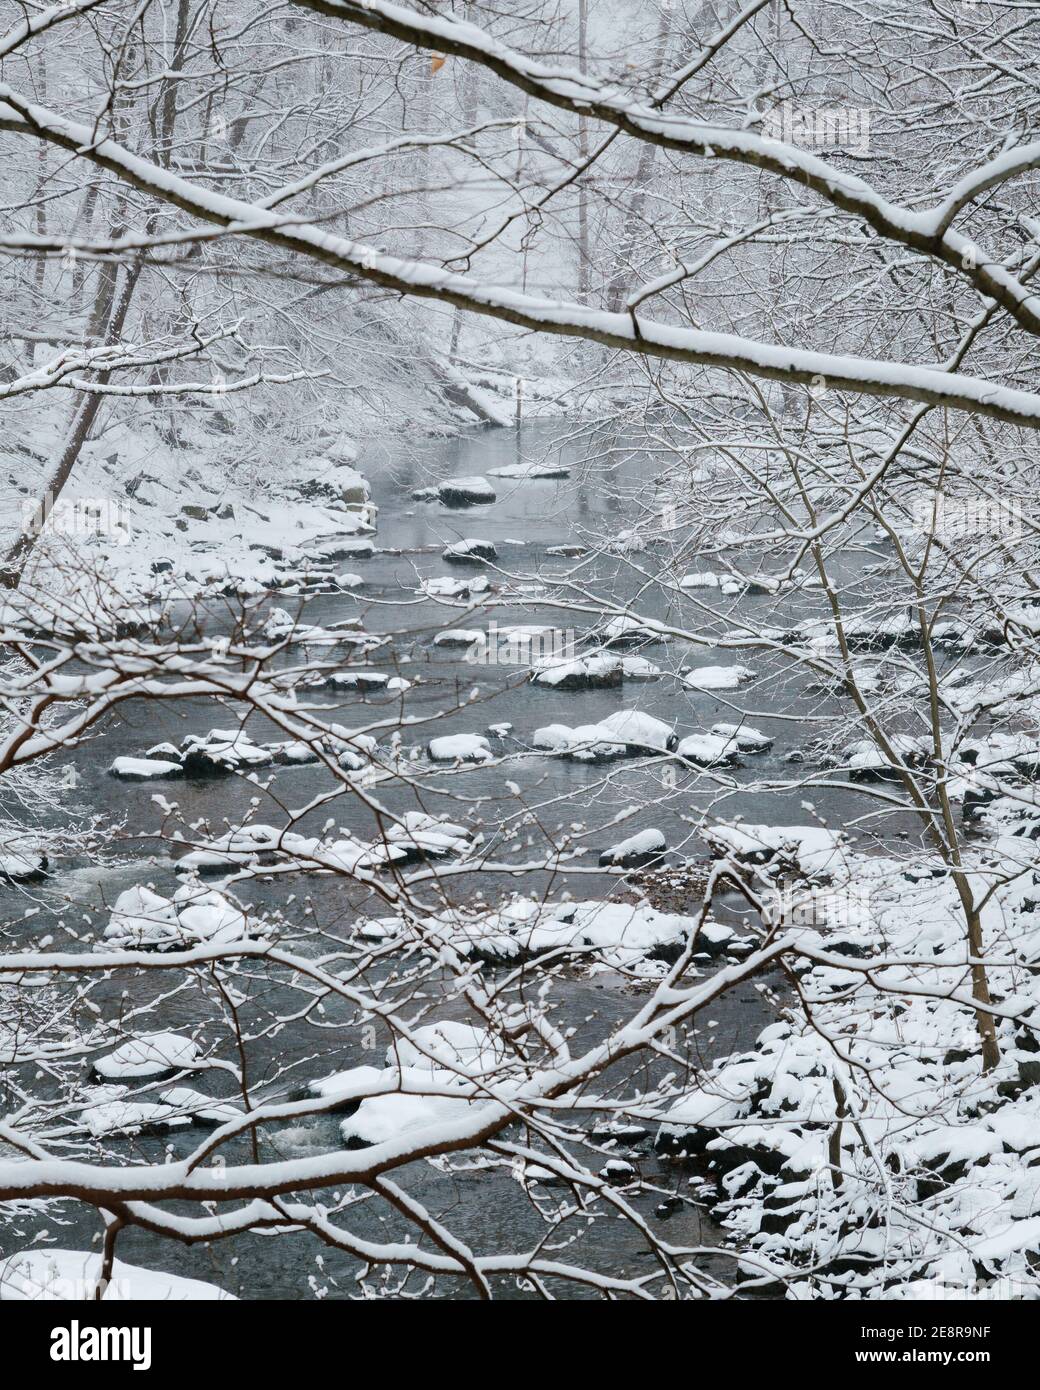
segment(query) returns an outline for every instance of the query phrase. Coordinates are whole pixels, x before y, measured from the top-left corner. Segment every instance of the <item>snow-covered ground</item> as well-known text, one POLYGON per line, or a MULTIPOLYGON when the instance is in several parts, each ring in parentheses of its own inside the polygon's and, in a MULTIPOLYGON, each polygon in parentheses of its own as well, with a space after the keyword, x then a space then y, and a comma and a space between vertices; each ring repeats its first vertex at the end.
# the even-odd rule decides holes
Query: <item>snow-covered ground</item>
MULTIPOLYGON (((982 1297, 1036 1297, 1034 1259, 1040 1198, 1030 1161, 1037 1152, 1036 1050, 1031 973, 1040 945, 1036 870, 1001 888, 982 862, 968 879, 995 962, 989 966, 990 987, 1001 1004, 995 1023, 1002 1055, 995 1069, 983 1069, 973 1020, 963 911, 954 880, 936 861, 911 870, 902 861, 844 853, 840 868, 801 839, 803 869, 828 886, 791 897, 792 942, 805 953, 797 970, 807 1012, 790 1010, 758 1036, 753 1049, 720 1063, 664 1114, 656 1139, 663 1152, 686 1156, 714 1185, 713 1209, 740 1243, 742 1278, 763 1287, 779 1281, 793 1298, 971 1297, 982 1280, 982 1297)), ((753 826, 740 836, 722 836, 742 859, 754 843, 779 839, 753 826)), ((1003 833, 1022 828, 1020 814, 1003 833)))

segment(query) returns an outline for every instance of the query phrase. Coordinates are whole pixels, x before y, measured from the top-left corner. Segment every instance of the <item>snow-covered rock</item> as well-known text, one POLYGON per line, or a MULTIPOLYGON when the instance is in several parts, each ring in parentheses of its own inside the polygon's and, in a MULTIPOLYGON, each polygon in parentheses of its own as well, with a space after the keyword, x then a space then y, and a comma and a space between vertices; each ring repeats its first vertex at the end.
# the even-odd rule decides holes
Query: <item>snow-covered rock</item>
POLYGON ((698 766, 707 768, 733 765, 737 763, 739 750, 734 740, 713 734, 697 734, 682 738, 676 750, 677 756, 698 766))
POLYGON ((479 575, 463 579, 457 579, 449 576, 424 578, 420 582, 419 592, 427 597, 455 599, 466 598, 488 592, 489 582, 486 576, 479 575))
POLYGON ((675 748, 677 740, 672 727, 653 717, 637 711, 618 711, 597 724, 570 726, 556 724, 540 727, 532 735, 532 747, 583 761, 669 752, 675 748))
POLYGON ((984 735, 962 742, 957 749, 958 758, 971 767, 973 778, 1015 775, 1035 781, 1040 775, 1040 739, 1036 734, 1023 731, 991 730, 984 735))
POLYGON ((276 862, 283 867, 314 872, 338 871, 350 874, 370 869, 377 869, 407 859, 406 850, 384 841, 370 844, 348 837, 337 839, 305 836, 268 825, 250 824, 199 845, 177 861, 177 872, 221 873, 232 867, 256 866, 276 862))
POLYGON ((844 866, 843 839, 841 834, 819 826, 769 826, 739 823, 713 826, 704 831, 706 841, 717 856, 728 856, 740 863, 790 865, 809 877, 825 877, 834 874, 844 866))
POLYGON ((487 653, 492 654, 497 664, 522 664, 571 659, 570 645, 564 633, 552 626, 541 624, 522 624, 500 625, 495 624, 487 633, 481 635, 481 644, 487 653))
POLYGON ((437 485, 437 494, 441 502, 447 506, 459 508, 492 503, 496 500, 496 494, 492 485, 482 476, 453 477, 437 485))
POLYGON ((327 489, 328 493, 350 507, 362 507, 369 503, 371 494, 369 482, 353 465, 338 458, 315 456, 295 461, 292 465, 292 476, 303 495, 312 495, 316 489, 327 489))
POLYGON ((349 1147, 365 1147, 406 1137, 415 1137, 424 1130, 434 1131, 439 1126, 464 1118, 475 1103, 467 1099, 436 1095, 390 1093, 364 1099, 355 1113, 342 1122, 340 1130, 344 1143, 349 1147))
POLYGON ((584 656, 573 660, 549 658, 536 662, 531 679, 534 684, 558 690, 581 690, 620 687, 625 674, 622 662, 616 658, 605 654, 584 656))
POLYGON ((31 837, 14 834, 2 834, 0 838, 0 880, 14 883, 37 881, 45 876, 48 868, 48 857, 38 842, 31 837))
POLYGON ((314 763, 320 760, 319 749, 322 741, 308 742, 301 740, 287 740, 282 742, 268 745, 275 763, 284 766, 300 766, 314 763))
POLYGON ((154 892, 143 884, 126 889, 116 900, 111 917, 104 931, 103 940, 96 949, 137 949, 180 942, 177 914, 172 901, 154 892))
POLYGON ((638 753, 657 753, 671 750, 676 747, 677 739, 673 727, 661 720, 637 710, 621 710, 608 716, 597 725, 609 738, 618 740, 630 751, 638 753))
MULTIPOLYGON (((356 1111, 360 1103, 365 1111, 358 1124, 364 1127, 374 1114, 396 1119, 397 1106, 376 1106, 373 1101, 387 1098, 380 1095, 362 1100, 367 1090, 403 1089, 418 1092, 432 1081, 444 1086, 471 1089, 471 1078, 491 1077, 506 1056, 504 1045, 479 1026, 455 1021, 443 1021, 414 1029, 411 1040, 400 1037, 386 1049, 384 1068, 361 1065, 309 1082, 306 1093, 329 1102, 329 1108, 356 1111)), ((360 1130, 355 1134, 343 1134, 348 1138, 361 1138, 360 1130)), ((363 1142, 379 1142, 373 1138, 365 1138, 363 1142)))
POLYGON ((96 951, 184 951, 201 941, 217 941, 223 944, 263 933, 259 923, 250 923, 242 909, 232 899, 194 883, 186 883, 170 898, 165 898, 141 884, 122 892, 117 899, 102 938, 96 945, 96 951))
POLYGON ((108 774, 127 781, 144 781, 175 778, 183 776, 183 766, 179 761, 121 756, 114 759, 108 770, 108 774))
POLYGON ((467 538, 448 545, 442 553, 442 558, 452 564, 482 563, 496 560, 498 552, 493 542, 476 538, 467 538))
POLYGON ((80 1122, 96 1139, 107 1135, 145 1133, 184 1127, 190 1125, 190 1120, 168 1105, 154 1102, 115 1099, 104 1101, 86 1108, 80 1114, 80 1122))
POLYGON ((843 625, 847 644, 852 651, 876 651, 895 646, 912 647, 917 645, 920 636, 917 621, 906 611, 902 609, 895 612, 879 615, 872 611, 846 618, 843 625))
POLYGON ((313 558, 333 562, 348 559, 355 561, 371 559, 376 552, 374 541, 363 537, 341 536, 336 540, 314 548, 313 558))
POLYGON ((490 470, 490 477, 518 480, 563 479, 570 477, 570 469, 562 464, 552 464, 531 460, 490 470))
POLYGON ((473 833, 465 827, 420 811, 411 811, 403 814, 399 820, 389 827, 386 837, 390 844, 406 852, 409 858, 435 858, 464 853, 473 843, 473 833))
POLYGON ((625 681, 634 682, 643 682, 659 679, 663 673, 661 668, 645 658, 637 656, 626 656, 621 659, 622 674, 625 681))
POLYGON ((616 866, 626 868, 639 868, 659 858, 666 848, 666 841, 664 835, 656 829, 648 829, 636 833, 601 853, 599 861, 601 866, 616 866))
MULTIPOLYGON (((661 912, 645 904, 592 901, 552 904, 517 896, 500 908, 472 915, 459 911, 443 915, 439 925, 459 951, 497 964, 537 957, 550 952, 585 958, 592 964, 652 972, 648 962, 674 957, 697 927, 696 918, 661 912)), ((729 927, 720 927, 711 944, 705 937, 705 949, 721 951, 735 935, 729 927)))
POLYGON ((678 756, 703 767, 729 766, 739 762, 739 754, 746 752, 764 752, 772 746, 772 739, 748 726, 723 723, 714 724, 710 734, 700 734, 688 736, 681 741, 677 750, 678 756))
POLYGON ((748 588, 747 581, 733 574, 708 571, 691 572, 681 577, 679 583, 681 588, 690 591, 701 589, 716 590, 722 595, 728 597, 741 596, 748 588))
POLYGON ((274 756, 268 749, 256 744, 242 729, 224 730, 214 729, 204 735, 188 735, 181 744, 183 774, 194 778, 230 775, 234 771, 271 765, 274 756))
POLYGON ((94 1061, 94 1071, 103 1080, 158 1079, 181 1070, 188 1070, 194 1067, 200 1055, 197 1044, 193 1040, 167 1032, 141 1035, 122 1044, 112 1052, 94 1061))
POLYGON ((332 673, 324 678, 324 684, 334 690, 371 692, 402 693, 411 688, 412 682, 399 676, 391 676, 387 673, 364 670, 347 670, 332 673))
POLYGON ((754 671, 740 665, 733 666, 708 666, 683 670, 681 674, 684 684, 689 688, 706 691, 725 691, 739 688, 754 678, 754 671))
MULTIPOLYGON (((208 734, 187 736, 179 749, 167 743, 149 750, 143 759, 117 758, 109 770, 111 774, 131 780, 167 779, 184 775, 209 778, 229 775, 233 772, 272 765, 295 766, 316 762, 321 754, 339 757, 346 751, 359 758, 358 766, 377 746, 372 736, 355 734, 338 724, 331 724, 327 733, 316 732, 307 739, 292 739, 257 745, 244 730, 211 730, 208 734)), ((356 688, 378 690, 385 693, 401 693, 410 687, 409 681, 379 673, 346 672, 323 677, 319 684, 336 688, 356 688)))
MULTIPOLYGON (((479 1026, 448 1020, 414 1029, 411 1039, 399 1037, 387 1048, 385 1069, 378 1078, 401 1088, 390 1093, 363 1099, 352 1116, 342 1122, 341 1134, 346 1145, 356 1148, 388 1141, 464 1117, 479 1100, 466 1098, 481 1095, 480 1081, 492 1082, 507 1055, 504 1043, 479 1026), (460 1097, 423 1093, 423 1089, 432 1083, 464 1092, 460 1097)), ((359 1068, 353 1072, 325 1080, 326 1094, 335 1100, 344 1090, 359 1089, 356 1079, 359 1068)))
POLYGON ((306 1088, 307 1095, 326 1101, 330 1113, 339 1110, 355 1110, 365 1092, 374 1083, 381 1083, 385 1075, 384 1070, 373 1066, 363 1065, 333 1073, 328 1076, 310 1081, 306 1088))
MULTIPOLYGON (((850 778, 857 781, 898 780, 900 773, 893 767, 884 751, 871 739, 863 739, 855 742, 845 749, 842 756, 843 763, 848 767, 850 778)), ((929 754, 929 743, 923 738, 897 734, 890 736, 889 741, 896 755, 909 767, 916 768, 922 766, 929 754)))
POLYGON ((773 738, 746 724, 736 724, 720 722, 711 726, 711 734, 733 743, 742 752, 753 753, 769 751, 773 744, 773 738))
POLYGON ((359 653, 365 653, 385 644, 386 639, 358 630, 357 619, 352 619, 336 626, 328 627, 303 623, 283 609, 275 608, 271 613, 263 629, 263 637, 270 642, 288 642, 306 645, 333 646, 349 646, 359 653))
POLYGON ((434 762, 484 762, 492 760, 494 755, 485 736, 470 734, 440 736, 431 740, 428 745, 428 755, 434 762))
POLYGON ((681 577, 679 581, 680 587, 687 589, 717 589, 720 585, 721 577, 718 573, 711 571, 701 571, 699 572, 689 572, 681 577))
POLYGON ((225 944, 240 940, 252 934, 249 921, 244 911, 228 897, 218 892, 204 889, 198 884, 189 882, 179 887, 174 896, 173 904, 177 914, 177 923, 179 931, 187 942, 202 941, 225 944))
POLYGON ((626 1160, 615 1158, 608 1160, 598 1175, 605 1181, 612 1185, 623 1186, 638 1179, 638 1171, 631 1163, 626 1160))
POLYGON ((177 861, 178 872, 194 870, 202 872, 236 866, 252 865, 271 860, 280 850, 290 854, 298 837, 273 825, 249 823, 203 843, 177 861))
POLYGON ((628 616, 619 616, 609 619, 596 635, 606 646, 620 647, 637 646, 660 643, 668 640, 668 634, 647 621, 628 616))
POLYGON ((207 1126, 218 1126, 241 1118, 244 1113, 241 1106, 213 1097, 184 1086, 174 1086, 159 1093, 159 1101, 177 1115, 182 1116, 190 1123, 207 1126))
POLYGON ((444 1071, 462 1081, 465 1075, 483 1077, 492 1074, 506 1055, 505 1043, 478 1025, 452 1020, 442 1020, 413 1029, 411 1038, 398 1038, 386 1050, 386 1065, 438 1072, 444 1071))

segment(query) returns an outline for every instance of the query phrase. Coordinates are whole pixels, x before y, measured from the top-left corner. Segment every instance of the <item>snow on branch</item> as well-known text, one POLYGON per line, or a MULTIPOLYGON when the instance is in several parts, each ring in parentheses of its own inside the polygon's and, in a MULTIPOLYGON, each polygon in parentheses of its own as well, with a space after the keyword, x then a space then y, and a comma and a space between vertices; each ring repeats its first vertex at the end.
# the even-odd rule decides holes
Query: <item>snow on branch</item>
POLYGON ((962 410, 1034 429, 1040 427, 1040 396, 933 367, 809 351, 750 340, 737 335, 682 328, 577 304, 533 297, 507 288, 484 284, 477 277, 452 274, 435 265, 385 255, 375 249, 194 184, 129 151, 110 138, 100 139, 89 129, 18 95, 8 84, 0 83, 0 98, 19 111, 40 136, 111 171, 134 186, 203 219, 309 257, 407 295, 437 300, 540 332, 581 338, 657 358, 743 372, 766 379, 829 387, 854 393, 911 400, 962 410))
POLYGON ((949 230, 956 212, 983 191, 1040 164, 1040 142, 1006 154, 962 182, 932 208, 917 212, 888 200, 863 179, 842 171, 799 147, 759 133, 704 124, 635 103, 623 89, 575 69, 554 68, 517 52, 471 23, 438 16, 428 16, 379 0, 290 0, 296 6, 385 34, 414 45, 472 60, 527 94, 580 116, 600 120, 637 139, 671 150, 749 165, 807 187, 831 205, 860 218, 882 236, 938 260, 970 281, 979 293, 996 301, 1026 330, 1040 334, 1040 301, 969 240, 949 230))

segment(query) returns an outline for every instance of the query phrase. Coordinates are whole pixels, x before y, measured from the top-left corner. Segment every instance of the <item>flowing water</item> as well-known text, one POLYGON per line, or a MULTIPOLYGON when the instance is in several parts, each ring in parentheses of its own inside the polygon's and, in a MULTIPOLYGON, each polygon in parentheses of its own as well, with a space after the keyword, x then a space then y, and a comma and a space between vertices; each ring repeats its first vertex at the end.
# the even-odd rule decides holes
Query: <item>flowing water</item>
MULTIPOLYGON (((663 831, 674 858, 704 855, 693 826, 703 811, 770 824, 801 824, 809 817, 790 755, 822 730, 837 710, 790 672, 758 670, 762 679, 743 692, 712 694, 684 689, 672 673, 682 664, 759 664, 757 658, 675 641, 642 651, 667 672, 660 681, 575 693, 536 688, 519 665, 480 666, 430 644, 440 628, 486 628, 489 615, 464 615, 416 595, 420 577, 479 573, 445 564, 442 547, 470 535, 495 542, 499 555, 493 579, 515 595, 490 614, 499 623, 547 624, 582 637, 595 619, 561 612, 522 587, 568 573, 591 592, 619 601, 646 589, 638 569, 661 562, 663 551, 564 558, 553 547, 616 537, 646 514, 655 461, 616 439, 593 469, 583 433, 553 423, 421 442, 405 456, 375 445, 363 461, 379 510, 375 556, 340 563, 366 581, 357 594, 321 594, 307 601, 302 620, 319 625, 359 616, 369 632, 393 635, 372 664, 417 682, 402 702, 406 717, 422 721, 401 731, 405 746, 448 732, 482 733, 493 723, 513 726, 502 748, 519 752, 539 725, 593 723, 618 710, 637 708, 672 723, 680 736, 743 718, 775 739, 773 749, 720 776, 681 773, 673 785, 658 760, 592 764, 524 753, 506 774, 520 789, 519 798, 506 788, 501 767, 424 781, 418 805, 480 828, 492 844, 499 824, 527 803, 551 836, 580 821, 590 871, 567 885, 574 898, 604 897, 618 882, 594 870, 599 850, 647 826, 663 831), (411 499, 412 490, 447 477, 476 474, 536 457, 571 466, 570 479, 496 482, 496 503, 461 511, 411 499), (645 808, 612 829, 608 823, 633 806, 645 808), (480 696, 456 708, 476 688, 480 696)), ((2 890, 10 945, 28 946, 67 927, 98 930, 118 892, 139 881, 169 893, 176 884, 170 845, 158 837, 157 792, 176 802, 190 825, 204 819, 216 833, 260 798, 254 820, 284 823, 284 812, 329 789, 329 774, 315 766, 275 769, 269 794, 241 778, 135 784, 117 781, 105 773, 113 758, 238 722, 237 714, 202 701, 128 704, 73 755, 78 803, 123 823, 118 864, 59 863, 45 885, 2 890)), ((357 1262, 302 1235, 248 1235, 182 1251, 139 1231, 120 1240, 120 1258, 207 1279, 247 1299, 356 1295, 357 1262)), ((507 1169, 448 1171, 424 1165, 405 1174, 404 1185, 479 1250, 517 1249, 546 1234, 543 1218, 507 1169)), ((320 1036, 309 1026, 281 1028, 250 1048, 251 1081, 275 1080, 287 1094, 309 1077, 377 1059, 356 1027, 336 1028, 332 1009, 320 1036)), ((239 893, 260 912, 284 909, 288 919, 305 904, 329 937, 345 936, 359 913, 381 910, 338 877, 251 880, 239 893)), ((570 970, 556 975, 557 1021, 589 1039, 637 1008, 643 990, 618 975, 570 970)), ((772 1016, 751 984, 724 995, 706 1021, 700 1043, 707 1058, 746 1048, 772 1016)), ((0 1226, 2 1253, 25 1248, 44 1228, 59 1247, 87 1249, 99 1229, 95 1214, 72 1203, 39 1216, 28 1213, 0 1226)), ((645 1272, 651 1258, 631 1225, 599 1216, 579 1246, 560 1255, 614 1271, 645 1272)), ((262 1157, 299 1156, 339 1146, 336 1115, 264 1133, 262 1157)), ((400 701, 320 692, 314 698, 338 722, 382 724, 381 741, 399 721, 400 701)), ((164 997, 137 1030, 184 1029, 213 1016, 212 1001, 197 989, 164 997)), ((162 993, 159 979, 115 978, 93 995, 110 1018, 162 993)), ((835 828, 861 824, 867 803, 853 791, 815 790, 813 813, 835 828)), ((698 633, 698 609, 674 590, 641 592, 639 611, 698 633)), ((453 880, 446 891, 467 902, 522 888, 540 894, 551 885, 546 874, 529 873, 507 882, 453 880)), ((690 1174, 657 1158, 646 1142, 626 1154, 662 1192, 692 1193, 690 1174)), ((296 829, 314 834, 327 818, 370 839, 372 820, 351 796, 302 818, 296 829)), ((665 1229, 669 1241, 717 1246, 721 1234, 695 1205, 681 1206, 665 1229)), ((186 1153, 200 1140, 200 1130, 127 1140, 121 1151, 155 1158, 186 1153)), ((387 1236, 386 1210, 368 1202, 344 1220, 363 1237, 387 1236)), ((732 599, 733 613, 778 622, 775 598, 732 599)), ((381 801, 395 812, 417 804, 415 791, 378 789, 381 801)), ((210 634, 226 631, 230 605, 216 603, 204 620, 210 634)), ((504 839, 495 857, 516 862, 539 851, 504 839)), ((285 736, 255 715, 245 726, 256 740, 285 736)), ((733 1263, 723 1254, 703 1257, 705 1268, 727 1278, 733 1263)), ((216 1071, 199 1086, 226 1093, 229 1078, 216 1071)), ((466 1286, 445 1280, 438 1293, 465 1297, 466 1286)), ((280 594, 274 603, 295 612, 300 600, 280 594)), ((649 1213, 662 1196, 650 1193, 636 1204, 649 1213)), ((787 607, 784 623, 806 615, 787 607)))

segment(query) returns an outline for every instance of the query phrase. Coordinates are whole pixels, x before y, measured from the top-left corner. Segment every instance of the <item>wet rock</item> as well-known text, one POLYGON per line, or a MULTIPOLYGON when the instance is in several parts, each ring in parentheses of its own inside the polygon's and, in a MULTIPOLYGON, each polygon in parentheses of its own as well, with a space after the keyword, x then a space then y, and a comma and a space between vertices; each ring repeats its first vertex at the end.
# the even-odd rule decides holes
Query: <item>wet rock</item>
POLYGON ((446 562, 454 564, 478 564, 493 561, 497 558, 497 549, 492 542, 475 538, 468 538, 451 544, 442 553, 442 557, 446 562))
MULTIPOLYGON (((320 546, 314 553, 313 558, 320 559, 333 563, 349 559, 355 561, 370 559, 375 555, 375 544, 370 540, 358 537, 353 539, 347 538, 320 546)), ((280 551, 277 558, 283 558, 280 551)))
POLYGON ((662 1221, 667 1221, 685 1205, 681 1197, 675 1196, 666 1199, 657 1205, 654 1210, 655 1216, 662 1221))
POLYGON ((610 1159, 600 1171, 600 1177, 610 1185, 624 1186, 638 1179, 638 1172, 633 1165, 624 1160, 618 1159, 610 1159))
POLYGON ((569 691, 615 688, 622 686, 624 671, 621 661, 606 655, 581 657, 573 660, 546 659, 537 663, 531 678, 533 684, 547 688, 569 691))
POLYGON ((746 724, 716 723, 711 729, 712 735, 732 742, 739 751, 747 753, 767 752, 773 745, 773 738, 746 724))
POLYGON ((449 629, 434 635, 432 646, 439 648, 458 648, 466 650, 479 645, 484 641, 484 633, 480 630, 458 629, 449 629))
POLYGON ((348 670, 329 674, 322 682, 326 687, 339 691, 359 691, 365 693, 385 692, 390 693, 402 693, 411 687, 411 682, 403 678, 376 671, 348 670))
POLYGON ((597 1125, 591 1132, 591 1138, 598 1143, 615 1143, 632 1147, 641 1144, 650 1137, 651 1130, 645 1126, 625 1120, 615 1120, 605 1124, 597 1125))
POLYGON ((739 765, 737 744, 731 739, 712 735, 691 735, 681 740, 676 750, 677 757, 698 766, 707 768, 714 767, 739 765))
POLYGON ((254 743, 250 737, 240 730, 212 730, 204 736, 189 735, 181 742, 182 769, 188 777, 205 778, 225 776, 244 768, 266 766, 274 761, 270 751, 254 743))
MULTIPOLYGON (((887 755, 872 739, 863 739, 853 743, 844 750, 842 758, 848 769, 851 780, 860 782, 883 781, 899 781, 900 774, 887 755)), ((889 740, 893 752, 907 767, 918 768, 924 765, 928 757, 928 747, 925 740, 906 735, 894 735, 889 740)))

